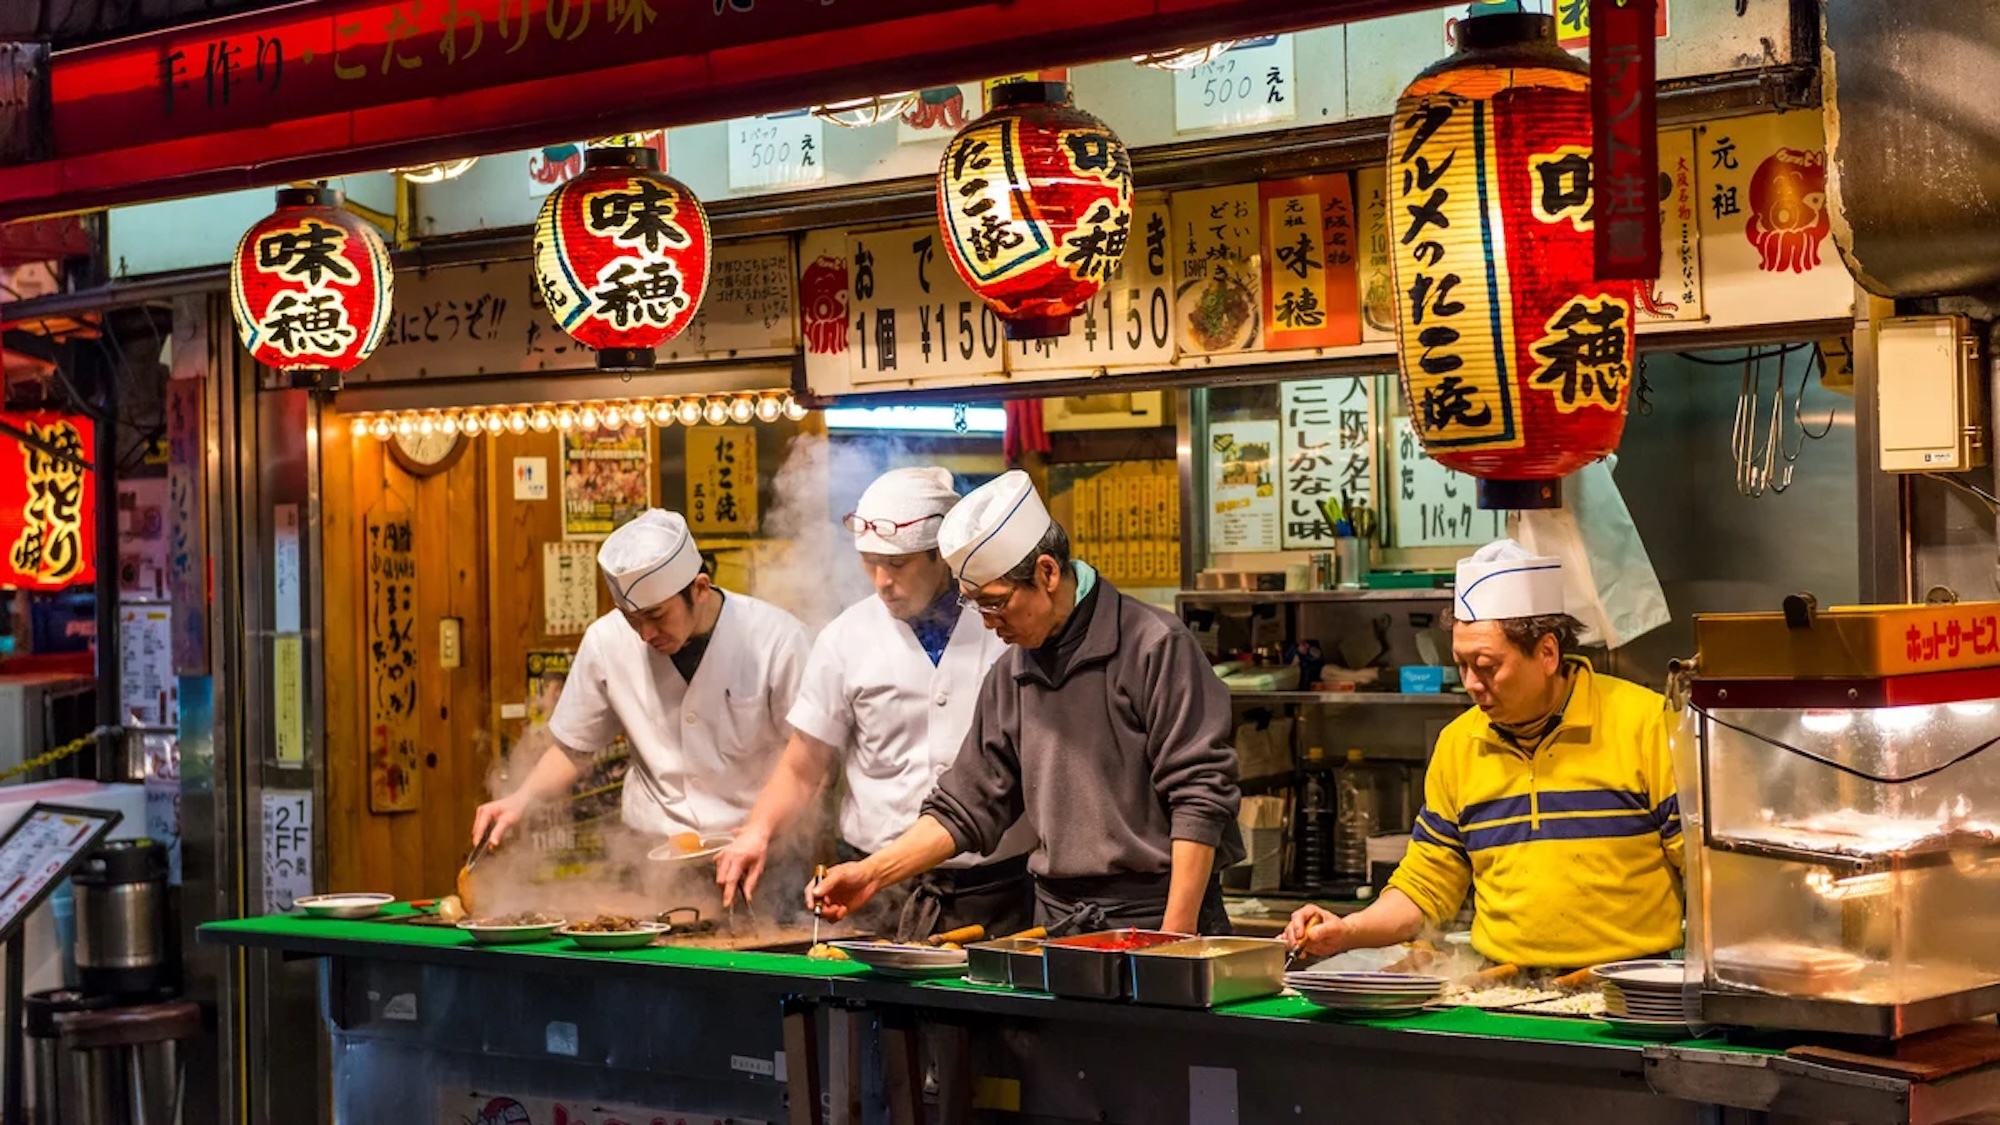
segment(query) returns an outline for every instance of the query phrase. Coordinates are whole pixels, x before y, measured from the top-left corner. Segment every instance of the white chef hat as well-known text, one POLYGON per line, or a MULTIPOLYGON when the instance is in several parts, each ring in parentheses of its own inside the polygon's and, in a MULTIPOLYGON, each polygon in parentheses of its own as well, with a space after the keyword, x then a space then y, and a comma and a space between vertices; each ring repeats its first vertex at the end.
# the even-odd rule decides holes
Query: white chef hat
POLYGON ((1457 566, 1454 600, 1454 619, 1463 622, 1520 618, 1564 613, 1562 563, 1557 557, 1537 556, 1509 537, 1485 545, 1457 566))
POLYGON ((701 571, 701 555, 682 515, 660 509, 650 509, 613 531, 602 543, 596 558, 615 602, 622 609, 635 613, 652 607, 685 590, 701 571))
POLYGON ((858 552, 886 555, 908 555, 936 548, 943 518, 959 501, 950 471, 940 466, 896 468, 877 478, 860 496, 853 515, 871 524, 856 534, 855 547, 858 552), (901 525, 888 535, 880 534, 876 523, 901 525))
POLYGON ((967 494, 946 516, 939 532, 938 547, 961 582, 979 586, 995 581, 1028 557, 1036 548, 1053 522, 1027 473, 1013 469, 967 494))

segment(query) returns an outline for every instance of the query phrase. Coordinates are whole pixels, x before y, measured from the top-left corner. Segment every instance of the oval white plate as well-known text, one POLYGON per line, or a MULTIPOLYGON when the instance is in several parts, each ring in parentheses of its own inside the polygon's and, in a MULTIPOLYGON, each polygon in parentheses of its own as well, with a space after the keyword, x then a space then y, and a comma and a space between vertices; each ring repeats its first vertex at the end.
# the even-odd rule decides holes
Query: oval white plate
POLYGON ((373 917, 387 904, 395 901, 395 895, 375 893, 339 893, 301 897, 292 904, 309 917, 353 920, 373 917))
POLYGON ((673 841, 665 842, 648 852, 648 860, 669 864, 692 863, 712 858, 734 841, 733 834, 701 836, 700 848, 690 852, 679 851, 673 841))

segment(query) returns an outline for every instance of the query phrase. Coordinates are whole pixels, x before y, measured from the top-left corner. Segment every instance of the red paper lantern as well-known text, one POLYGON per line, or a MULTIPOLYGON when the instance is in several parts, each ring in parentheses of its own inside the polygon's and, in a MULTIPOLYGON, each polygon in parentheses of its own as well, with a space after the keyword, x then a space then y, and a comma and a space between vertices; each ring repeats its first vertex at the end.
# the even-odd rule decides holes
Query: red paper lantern
POLYGON ((36 439, 39 447, 20 440, 16 433, 0 433, 0 589, 52 591, 92 583, 96 576, 96 473, 85 469, 94 459, 94 424, 88 417, 45 411, 0 414, 0 424, 36 439))
POLYGON ((240 240, 231 267, 231 301, 244 347, 261 363, 278 370, 346 372, 363 362, 381 341, 389 324, 393 293, 393 273, 386 245, 373 227, 341 207, 342 193, 327 188, 288 188, 277 191, 277 211, 252 226, 240 240))
POLYGON ((659 172, 657 151, 645 148, 595 148, 585 153, 585 171, 552 192, 542 207, 535 229, 534 262, 539 289, 556 324, 573 338, 596 351, 599 369, 611 371, 651 370, 656 364, 655 346, 682 332, 696 315, 708 282, 711 257, 710 228, 703 207, 683 184, 659 172))
POLYGON ((1101 120, 1070 105, 1067 85, 1050 81, 1002 84, 993 92, 993 110, 962 128, 946 148, 938 178, 938 206, 950 258, 965 283, 1001 317, 1009 340, 1040 339, 1068 335, 1070 320, 1119 268, 1132 225, 1130 157, 1122 142, 1101 120))
POLYGON ((1479 504, 1487 508, 1550 507, 1560 503, 1560 478, 1614 451, 1621 436, 1634 375, 1632 284, 1594 279, 1590 103, 1587 67, 1557 46, 1554 19, 1545 15, 1510 13, 1475 17, 1459 24, 1458 52, 1417 76, 1398 100, 1389 156, 1390 223, 1399 315, 1399 367, 1412 425, 1430 457, 1479 479, 1479 504))

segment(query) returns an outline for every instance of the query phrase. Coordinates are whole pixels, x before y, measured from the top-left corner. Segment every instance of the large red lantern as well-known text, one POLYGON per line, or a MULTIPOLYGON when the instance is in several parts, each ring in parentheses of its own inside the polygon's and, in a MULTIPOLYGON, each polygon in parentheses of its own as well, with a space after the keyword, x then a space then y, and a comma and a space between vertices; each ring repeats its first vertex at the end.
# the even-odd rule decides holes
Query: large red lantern
POLYGON ((554 191, 543 204, 535 229, 534 262, 538 286, 553 319, 565 332, 597 353, 598 368, 610 371, 651 370, 656 364, 655 346, 682 332, 696 315, 708 282, 711 257, 710 227, 703 207, 684 185, 658 171, 658 155, 654 149, 615 147, 588 150, 583 172, 554 191))
POLYGON ((389 323, 393 294, 393 273, 386 244, 372 226, 341 207, 342 194, 335 190, 315 187, 279 189, 276 211, 251 227, 240 240, 231 267, 231 301, 244 347, 261 363, 278 370, 346 372, 361 363, 380 344, 389 323))
POLYGON ((1009 340, 1040 339, 1068 335, 1070 320, 1119 268, 1132 226, 1130 157, 1122 142, 1102 121, 1070 105, 1067 85, 1053 82, 1004 83, 993 92, 993 110, 962 128, 946 148, 938 178, 938 207, 952 262, 969 287, 1001 316, 1009 340))
POLYGON ((1553 17, 1510 13, 1475 17, 1460 24, 1458 52, 1419 75, 1398 99, 1389 152, 1390 225, 1399 314, 1399 364, 1413 428, 1434 460, 1479 478, 1479 504, 1487 508, 1546 508, 1560 503, 1560 478, 1615 450, 1622 433, 1634 375, 1632 284, 1594 278, 1590 103, 1587 67, 1558 47, 1553 17))

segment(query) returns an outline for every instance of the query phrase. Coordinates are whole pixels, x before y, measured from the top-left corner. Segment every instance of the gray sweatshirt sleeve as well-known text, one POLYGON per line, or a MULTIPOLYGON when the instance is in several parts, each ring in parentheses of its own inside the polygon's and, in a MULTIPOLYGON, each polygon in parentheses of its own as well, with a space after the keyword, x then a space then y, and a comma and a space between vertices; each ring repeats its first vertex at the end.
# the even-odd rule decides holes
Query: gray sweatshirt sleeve
POLYGON ((984 680, 973 721, 953 766, 942 776, 920 811, 936 819, 946 828, 961 851, 987 855, 997 849, 1003 835, 1024 813, 1019 757, 1011 733, 1019 725, 1013 720, 1015 683, 1001 665, 994 666, 984 680))
POLYGON ((1154 789, 1169 812, 1171 838, 1215 846, 1221 844, 1228 826, 1236 819, 1240 802, 1237 755, 1231 737, 1231 710, 1227 689, 1213 672, 1193 636, 1178 626, 1148 654, 1146 672, 1146 712, 1154 789))

